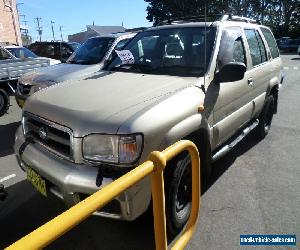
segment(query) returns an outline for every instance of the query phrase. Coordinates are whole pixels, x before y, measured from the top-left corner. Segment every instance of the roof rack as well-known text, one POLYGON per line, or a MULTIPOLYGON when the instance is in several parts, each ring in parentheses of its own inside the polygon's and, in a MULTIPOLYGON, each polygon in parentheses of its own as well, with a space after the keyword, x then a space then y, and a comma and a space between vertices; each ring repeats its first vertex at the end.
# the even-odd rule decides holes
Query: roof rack
POLYGON ((212 15, 206 15, 208 16, 202 15, 197 16, 181 17, 171 17, 158 23, 156 26, 167 25, 183 23, 190 22, 202 22, 207 21, 205 22, 225 21, 231 21, 244 22, 256 24, 261 24, 260 20, 256 20, 249 18, 238 16, 237 16, 230 14, 216 14, 212 15))

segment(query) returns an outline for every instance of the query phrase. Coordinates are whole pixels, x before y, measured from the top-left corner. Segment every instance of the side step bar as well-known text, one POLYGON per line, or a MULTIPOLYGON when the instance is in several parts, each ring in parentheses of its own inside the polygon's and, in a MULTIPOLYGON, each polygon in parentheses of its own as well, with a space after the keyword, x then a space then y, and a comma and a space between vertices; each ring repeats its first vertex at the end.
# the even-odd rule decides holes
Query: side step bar
POLYGON ((230 141, 224 146, 215 153, 213 154, 212 159, 213 162, 217 160, 226 154, 234 147, 245 137, 259 124, 259 120, 257 118, 255 121, 245 128, 242 131, 239 135, 232 140, 230 141))

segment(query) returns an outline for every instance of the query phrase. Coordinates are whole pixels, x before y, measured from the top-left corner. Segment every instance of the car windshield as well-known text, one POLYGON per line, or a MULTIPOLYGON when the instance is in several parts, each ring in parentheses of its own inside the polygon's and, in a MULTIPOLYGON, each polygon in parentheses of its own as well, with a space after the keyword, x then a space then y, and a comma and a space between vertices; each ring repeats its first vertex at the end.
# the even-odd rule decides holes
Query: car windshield
POLYGON ((37 55, 33 53, 33 52, 26 48, 25 47, 19 48, 15 47, 17 48, 8 48, 6 49, 16 57, 21 59, 26 58, 36 58, 37 56, 37 55))
POLYGON ((67 63, 78 64, 85 64, 87 65, 100 63, 103 58, 115 39, 113 38, 98 37, 94 38, 90 38, 74 52, 67 61, 67 63))
POLYGON ((167 75, 186 76, 202 76, 206 72, 211 55, 214 43, 216 31, 215 27, 182 27, 178 28, 167 28, 147 31, 139 33, 122 51, 116 51, 117 54, 105 70, 141 73, 167 75), (205 36, 206 38, 206 50, 205 47, 205 36))
POLYGON ((74 50, 72 51, 75 51, 79 48, 81 44, 79 43, 73 42, 71 42, 67 44, 74 50))

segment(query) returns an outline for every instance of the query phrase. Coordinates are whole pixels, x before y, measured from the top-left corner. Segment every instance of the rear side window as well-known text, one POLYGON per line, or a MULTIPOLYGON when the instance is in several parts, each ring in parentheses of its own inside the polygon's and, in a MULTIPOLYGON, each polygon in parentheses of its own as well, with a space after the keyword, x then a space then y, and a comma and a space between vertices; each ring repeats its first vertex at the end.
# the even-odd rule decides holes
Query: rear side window
POLYGON ((255 66, 267 61, 266 51, 262 39, 260 35, 257 30, 251 29, 245 29, 244 31, 248 42, 253 66, 255 66))
POLYGON ((269 29, 262 27, 260 29, 262 32, 265 38, 270 49, 270 50, 272 57, 272 58, 276 58, 279 57, 279 52, 276 42, 272 33, 269 29))
POLYGON ((29 47, 30 50, 37 54, 39 54, 39 52, 38 45, 36 44, 31 44, 29 47))

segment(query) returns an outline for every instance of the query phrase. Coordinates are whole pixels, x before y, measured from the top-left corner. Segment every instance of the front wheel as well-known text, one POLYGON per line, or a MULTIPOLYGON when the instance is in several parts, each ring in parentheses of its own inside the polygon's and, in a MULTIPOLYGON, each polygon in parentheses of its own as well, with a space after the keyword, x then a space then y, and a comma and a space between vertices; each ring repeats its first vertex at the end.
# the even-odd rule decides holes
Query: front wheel
POLYGON ((269 130, 270 130, 274 112, 274 97, 271 95, 267 97, 263 110, 259 117, 259 123, 257 128, 257 132, 258 136, 262 139, 268 134, 269 130))
POLYGON ((10 100, 8 94, 2 89, 0 89, 0 116, 2 116, 6 113, 8 109, 10 104, 10 100))
POLYGON ((166 211, 167 229, 169 235, 174 236, 179 233, 186 223, 189 217, 191 210, 192 188, 191 161, 190 157, 187 153, 183 153, 170 162, 167 167, 165 174, 165 188, 166 211))

